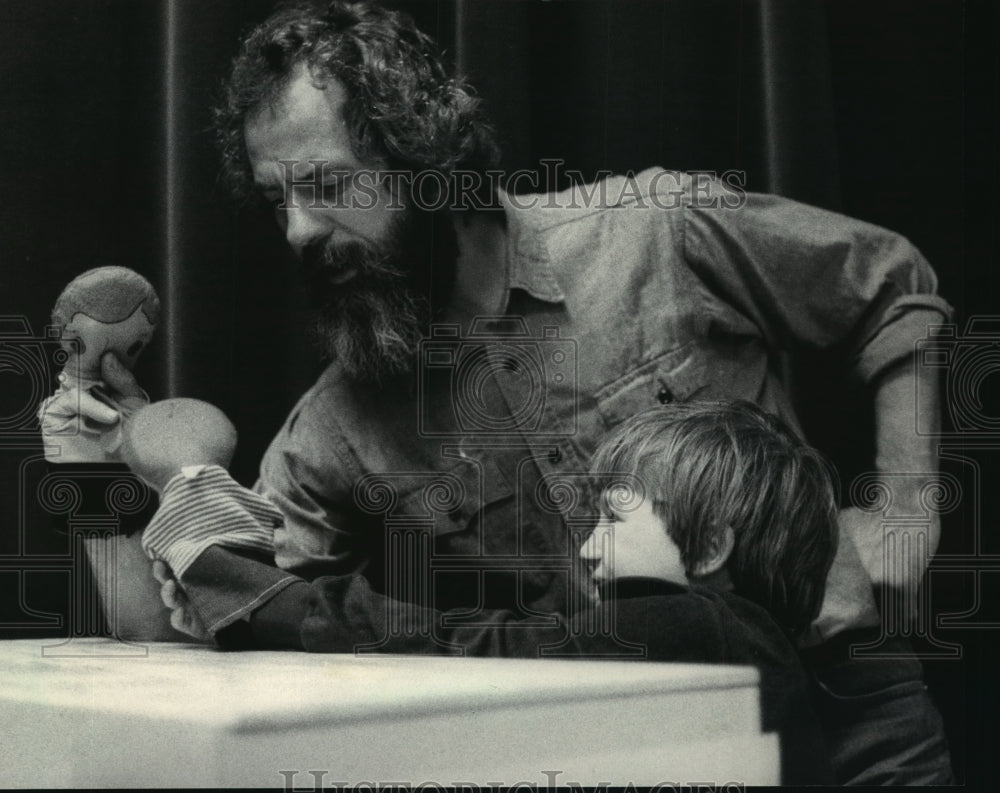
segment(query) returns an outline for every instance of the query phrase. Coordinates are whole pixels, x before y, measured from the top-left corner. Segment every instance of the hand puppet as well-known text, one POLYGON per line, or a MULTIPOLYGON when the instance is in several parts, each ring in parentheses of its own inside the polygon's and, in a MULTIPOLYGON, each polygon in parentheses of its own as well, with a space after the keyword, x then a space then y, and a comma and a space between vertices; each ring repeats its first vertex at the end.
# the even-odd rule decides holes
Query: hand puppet
POLYGON ((109 389, 102 379, 102 356, 112 351, 124 366, 131 370, 155 331, 160 316, 160 304, 154 288, 144 277, 126 267, 108 266, 87 271, 71 281, 57 299, 52 315, 52 325, 58 329, 67 360, 58 378, 59 386, 55 393, 41 404, 39 414, 47 459, 56 462, 118 462, 117 451, 121 441, 120 419, 149 400, 123 396, 109 389))
POLYGON ((121 455, 132 471, 160 494, 160 507, 142 534, 141 545, 149 558, 165 562, 178 580, 205 549, 212 545, 238 550, 272 564, 274 556, 274 530, 283 523, 282 514, 264 497, 238 484, 226 471, 234 452, 237 438, 236 430, 222 411, 207 403, 194 399, 176 398, 153 403, 125 418, 121 455))

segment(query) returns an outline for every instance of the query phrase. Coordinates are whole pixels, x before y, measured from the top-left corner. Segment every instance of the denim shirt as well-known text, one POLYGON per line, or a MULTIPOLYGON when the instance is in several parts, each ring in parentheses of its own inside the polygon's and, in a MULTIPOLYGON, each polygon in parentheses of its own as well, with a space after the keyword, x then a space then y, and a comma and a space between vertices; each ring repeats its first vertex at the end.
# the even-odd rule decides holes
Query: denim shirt
MULTIPOLYGON (((277 565, 302 578, 359 573, 391 597, 453 612, 454 620, 474 623, 495 607, 538 618, 579 605, 589 588, 576 562, 578 541, 593 526, 581 489, 594 448, 608 430, 637 411, 674 400, 747 398, 799 427, 777 364, 783 351, 800 347, 849 349, 851 372, 862 382, 874 382, 885 368, 913 353, 913 342, 951 311, 936 293, 936 277, 920 253, 905 239, 882 228, 774 196, 751 194, 674 172, 652 169, 585 188, 546 196, 502 196, 508 238, 506 312, 462 325, 438 325, 422 343, 413 379, 379 387, 351 382, 332 364, 298 403, 265 455, 256 489, 280 508, 286 523, 274 533, 277 565)), ((876 620, 870 582, 850 542, 842 539, 833 597, 838 615, 831 631, 876 620)))

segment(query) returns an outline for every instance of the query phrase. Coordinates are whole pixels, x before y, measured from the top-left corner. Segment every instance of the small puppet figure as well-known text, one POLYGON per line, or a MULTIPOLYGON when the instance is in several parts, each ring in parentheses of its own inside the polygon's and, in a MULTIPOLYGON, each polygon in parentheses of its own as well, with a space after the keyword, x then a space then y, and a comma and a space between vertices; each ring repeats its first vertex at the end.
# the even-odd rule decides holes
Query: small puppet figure
POLYGON ((178 580, 194 560, 211 544, 250 552, 273 561, 274 529, 283 523, 282 514, 264 497, 238 484, 227 472, 237 441, 236 429, 221 410, 201 400, 176 398, 152 403, 125 417, 121 457, 131 470, 160 494, 160 507, 142 534, 142 547, 149 558, 165 562, 178 580))
POLYGON ((102 358, 111 351, 129 371, 153 335, 159 319, 160 304, 154 288, 144 277, 125 267, 109 266, 89 270, 71 281, 57 299, 52 315, 52 324, 58 329, 68 358, 58 378, 60 387, 40 405, 39 414, 47 459, 53 462, 118 462, 117 451, 121 442, 120 419, 148 402, 148 397, 116 395, 106 387, 102 375, 102 358))

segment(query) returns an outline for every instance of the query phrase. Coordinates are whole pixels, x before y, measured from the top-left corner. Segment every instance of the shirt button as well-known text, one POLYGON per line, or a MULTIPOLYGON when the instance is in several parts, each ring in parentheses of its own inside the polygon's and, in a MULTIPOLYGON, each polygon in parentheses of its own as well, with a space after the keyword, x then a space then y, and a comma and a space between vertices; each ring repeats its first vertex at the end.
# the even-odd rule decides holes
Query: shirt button
POLYGON ((662 385, 657 395, 658 402, 662 405, 669 404, 674 400, 674 396, 670 390, 670 389, 662 385))

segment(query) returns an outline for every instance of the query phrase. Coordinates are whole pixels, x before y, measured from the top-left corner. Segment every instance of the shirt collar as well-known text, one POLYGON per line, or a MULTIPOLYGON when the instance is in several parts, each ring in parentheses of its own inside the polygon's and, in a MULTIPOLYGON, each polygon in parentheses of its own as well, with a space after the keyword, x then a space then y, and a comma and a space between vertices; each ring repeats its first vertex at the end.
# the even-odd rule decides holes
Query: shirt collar
POLYGON ((602 581, 598 584, 601 602, 613 599, 623 600, 632 598, 666 596, 682 594, 690 592, 691 588, 680 583, 646 577, 625 577, 611 580, 602 581))
POLYGON ((516 204, 505 191, 499 190, 498 195, 505 212, 508 239, 506 284, 508 299, 511 291, 516 288, 524 290, 534 298, 551 303, 565 302, 565 295, 553 273, 549 253, 532 221, 535 215, 532 209, 523 205, 538 200, 539 196, 518 196, 516 204))

